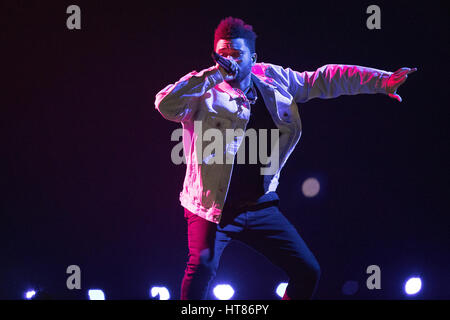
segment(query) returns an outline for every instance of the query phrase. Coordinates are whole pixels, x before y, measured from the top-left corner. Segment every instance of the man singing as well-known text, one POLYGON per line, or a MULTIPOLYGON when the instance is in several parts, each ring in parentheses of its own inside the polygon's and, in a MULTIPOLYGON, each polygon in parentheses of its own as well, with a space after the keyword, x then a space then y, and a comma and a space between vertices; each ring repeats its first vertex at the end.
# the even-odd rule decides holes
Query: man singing
POLYGON ((183 149, 186 161, 186 173, 180 197, 187 221, 189 254, 181 289, 181 299, 206 299, 210 282, 215 277, 222 251, 232 239, 241 241, 263 254, 274 264, 284 270, 289 277, 289 282, 283 299, 309 299, 313 297, 320 275, 320 265, 295 228, 278 209, 279 198, 276 192, 282 168, 300 139, 301 123, 297 103, 304 103, 314 98, 333 98, 343 95, 368 94, 382 93, 401 102, 401 98, 396 92, 398 88, 415 69, 405 68, 392 72, 352 65, 325 65, 312 72, 299 72, 270 63, 258 63, 255 48, 256 35, 251 26, 236 18, 228 17, 220 22, 214 35, 214 51, 231 64, 229 69, 218 63, 199 72, 193 71, 165 88, 156 95, 155 106, 165 119, 182 123, 183 130, 183 149), (204 140, 208 131, 222 134, 223 147, 211 149, 204 140), (246 139, 248 132, 257 133, 257 140, 246 139), (236 161, 239 155, 243 155, 245 161, 236 161), (231 130, 235 133, 231 138, 227 133, 231 130), (261 158, 269 150, 270 156, 261 158))

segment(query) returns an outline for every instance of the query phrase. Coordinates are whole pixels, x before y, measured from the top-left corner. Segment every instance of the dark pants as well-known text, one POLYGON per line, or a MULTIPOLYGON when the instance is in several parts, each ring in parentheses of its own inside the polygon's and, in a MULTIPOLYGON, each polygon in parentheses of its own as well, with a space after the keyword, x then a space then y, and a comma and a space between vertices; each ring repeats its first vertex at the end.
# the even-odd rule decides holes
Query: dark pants
POLYGON ((230 240, 239 240, 263 254, 275 265, 285 271, 290 280, 283 299, 311 299, 314 293, 320 276, 320 267, 314 256, 291 223, 283 216, 276 205, 271 204, 263 208, 255 208, 242 212, 225 212, 219 225, 208 221, 196 215, 185 209, 185 216, 188 226, 188 240, 189 252, 187 265, 181 287, 181 300, 192 300, 207 299, 210 281, 215 277, 221 255, 230 240))

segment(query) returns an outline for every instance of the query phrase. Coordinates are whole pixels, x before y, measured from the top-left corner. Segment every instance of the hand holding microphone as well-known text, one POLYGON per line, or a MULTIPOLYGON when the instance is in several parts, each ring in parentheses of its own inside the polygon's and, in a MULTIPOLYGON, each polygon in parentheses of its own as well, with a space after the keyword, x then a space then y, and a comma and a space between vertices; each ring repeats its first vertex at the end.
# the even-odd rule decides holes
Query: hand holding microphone
POLYGON ((237 76, 239 69, 237 63, 232 59, 228 59, 224 57, 223 57, 215 52, 213 52, 212 55, 213 60, 216 62, 216 67, 221 73, 225 81, 227 81, 234 80, 237 76))

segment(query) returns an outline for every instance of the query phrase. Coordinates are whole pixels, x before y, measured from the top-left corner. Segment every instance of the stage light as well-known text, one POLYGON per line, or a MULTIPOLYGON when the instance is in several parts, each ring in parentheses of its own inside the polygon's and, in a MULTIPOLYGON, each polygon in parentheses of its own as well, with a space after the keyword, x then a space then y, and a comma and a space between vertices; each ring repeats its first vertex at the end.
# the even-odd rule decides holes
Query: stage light
POLYGON ((221 285, 216 285, 213 291, 217 299, 222 300, 228 300, 232 298, 234 294, 234 290, 230 285, 226 284, 219 284, 221 285))
POLYGON ((404 288, 405 293, 409 295, 414 295, 418 293, 421 290, 422 284, 421 278, 417 277, 410 277, 406 282, 404 288))
POLYGON ((103 291, 99 289, 91 289, 88 291, 89 299, 90 300, 105 300, 105 296, 103 291))
POLYGON ((159 298, 159 300, 169 300, 170 298, 170 294, 167 288, 165 287, 152 287, 150 291, 151 297, 154 298, 158 296, 159 298))
POLYGON ((30 290, 25 293, 25 298, 29 300, 33 298, 36 294, 36 291, 34 290, 30 290))
POLYGON ((282 282, 284 283, 280 283, 277 287, 276 290, 276 294, 281 298, 283 298, 284 295, 287 287, 288 283, 282 282))
POLYGON ((309 178, 305 180, 302 185, 302 191, 305 197, 306 197, 310 198, 315 196, 319 193, 320 189, 320 185, 319 181, 315 178, 309 178))

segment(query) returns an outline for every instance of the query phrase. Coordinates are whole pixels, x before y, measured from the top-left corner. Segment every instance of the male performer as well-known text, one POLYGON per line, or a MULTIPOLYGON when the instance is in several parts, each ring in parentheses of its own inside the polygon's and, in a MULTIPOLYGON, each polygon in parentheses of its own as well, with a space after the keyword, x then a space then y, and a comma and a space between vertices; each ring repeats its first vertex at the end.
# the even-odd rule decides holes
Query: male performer
POLYGON ((320 276, 320 268, 316 259, 294 227, 279 211, 276 190, 281 170, 300 138, 301 126, 297 103, 304 103, 313 98, 332 98, 343 95, 383 93, 402 102, 396 91, 414 69, 403 68, 393 72, 352 65, 326 65, 312 72, 299 72, 273 64, 256 62, 255 44, 256 36, 251 26, 236 18, 228 17, 220 22, 215 32, 214 51, 227 60, 233 66, 228 74, 220 63, 199 72, 194 71, 166 87, 156 95, 155 105, 164 118, 181 123, 183 127, 183 148, 186 159, 186 174, 180 197, 187 221, 189 254, 181 289, 181 299, 206 299, 210 282, 215 276, 221 254, 231 239, 235 239, 243 242, 265 255, 270 261, 284 270, 290 279, 283 299, 311 299, 314 293, 320 276), (223 148, 208 149, 205 137, 208 132, 223 133, 223 139, 208 137, 223 142, 223 148), (261 154, 261 149, 255 152, 255 144, 260 148, 267 147, 271 153, 269 159, 248 160, 253 156, 261 154), (259 134, 258 143, 245 138, 252 128, 259 134), (242 151, 246 161, 234 161, 242 151), (229 139, 227 133, 230 129, 236 134, 229 139))

